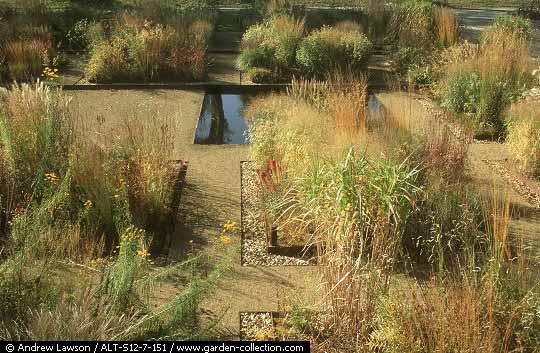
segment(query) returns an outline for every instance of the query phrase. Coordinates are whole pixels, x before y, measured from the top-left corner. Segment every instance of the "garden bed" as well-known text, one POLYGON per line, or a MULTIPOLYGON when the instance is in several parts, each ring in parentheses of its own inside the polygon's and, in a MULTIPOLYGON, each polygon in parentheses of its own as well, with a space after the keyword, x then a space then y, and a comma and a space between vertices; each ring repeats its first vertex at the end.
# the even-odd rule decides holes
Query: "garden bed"
POLYGON ((310 249, 306 252, 304 248, 300 247, 287 247, 276 245, 270 247, 267 238, 267 228, 265 225, 263 211, 259 208, 257 200, 257 176, 253 162, 245 161, 241 163, 241 210, 242 214, 241 231, 241 261, 243 266, 303 266, 316 264, 314 249, 310 249))

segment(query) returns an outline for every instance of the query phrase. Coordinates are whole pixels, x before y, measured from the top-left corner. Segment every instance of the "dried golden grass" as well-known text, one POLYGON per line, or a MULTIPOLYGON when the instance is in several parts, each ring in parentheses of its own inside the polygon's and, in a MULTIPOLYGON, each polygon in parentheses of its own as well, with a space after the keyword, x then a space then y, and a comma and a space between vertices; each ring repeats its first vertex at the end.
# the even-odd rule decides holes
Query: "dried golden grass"
POLYGON ((445 47, 453 46, 457 42, 459 38, 459 30, 458 21, 454 11, 452 9, 445 7, 440 7, 433 10, 434 14, 435 25, 437 30, 438 40, 441 45, 445 47))
POLYGON ((521 170, 528 174, 536 177, 540 176, 540 102, 528 100, 516 103, 511 106, 508 113, 508 128, 507 143, 512 153, 512 157, 516 162, 521 170))
POLYGON ((532 70, 532 61, 528 47, 527 38, 518 32, 507 32, 503 28, 493 30, 480 49, 479 64, 483 78, 494 75, 500 79, 509 80, 515 80, 522 79, 528 75, 532 70))

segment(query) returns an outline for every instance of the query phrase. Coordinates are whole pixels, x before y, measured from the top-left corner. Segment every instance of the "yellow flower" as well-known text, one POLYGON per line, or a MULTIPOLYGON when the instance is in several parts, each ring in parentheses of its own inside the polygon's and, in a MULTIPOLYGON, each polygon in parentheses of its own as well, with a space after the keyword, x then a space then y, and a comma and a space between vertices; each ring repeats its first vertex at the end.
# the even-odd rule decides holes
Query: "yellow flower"
POLYGON ((224 235, 223 235, 219 237, 219 241, 223 244, 226 245, 230 244, 232 240, 230 236, 224 235))
POLYGON ((88 200, 84 202, 84 206, 88 208, 92 207, 93 204, 91 200, 88 200))
POLYGON ((145 249, 141 250, 138 250, 137 253, 138 256, 145 258, 150 256, 150 253, 145 249))

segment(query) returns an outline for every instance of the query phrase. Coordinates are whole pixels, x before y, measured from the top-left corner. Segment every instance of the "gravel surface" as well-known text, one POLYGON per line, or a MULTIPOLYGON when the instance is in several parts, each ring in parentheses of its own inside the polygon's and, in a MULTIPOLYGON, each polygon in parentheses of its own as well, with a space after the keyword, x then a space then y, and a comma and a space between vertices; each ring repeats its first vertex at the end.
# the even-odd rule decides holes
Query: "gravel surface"
POLYGON ((464 143, 468 143, 470 142, 478 144, 486 144, 501 143, 497 141, 475 139, 471 139, 469 135, 470 135, 459 122, 452 121, 447 118, 444 110, 442 110, 434 106, 433 102, 428 98, 419 98, 418 101, 431 115, 446 126, 458 141, 462 141, 464 143))
POLYGON ((311 265, 310 262, 300 258, 269 254, 266 247, 266 237, 263 217, 258 203, 258 199, 257 195, 258 191, 257 176, 255 170, 254 162, 242 162, 241 166, 242 172, 242 229, 243 233, 242 250, 242 265, 246 266, 284 266, 291 265, 298 266, 311 265))
POLYGON ((502 161, 488 160, 482 160, 484 162, 496 171, 505 179, 511 184, 514 189, 518 193, 522 196, 532 205, 537 208, 540 208, 540 195, 534 191, 527 185, 517 177, 509 170, 503 165, 502 161))
POLYGON ((449 120, 446 115, 444 111, 435 107, 431 99, 427 98, 420 98, 416 100, 430 113, 430 115, 434 118, 439 122, 446 126, 452 134, 458 141, 462 141, 467 144, 470 140, 469 134, 467 132, 460 124, 449 120))
POLYGON ((272 314, 268 312, 262 312, 260 313, 240 313, 240 331, 242 340, 269 340, 275 338, 275 332, 272 314))

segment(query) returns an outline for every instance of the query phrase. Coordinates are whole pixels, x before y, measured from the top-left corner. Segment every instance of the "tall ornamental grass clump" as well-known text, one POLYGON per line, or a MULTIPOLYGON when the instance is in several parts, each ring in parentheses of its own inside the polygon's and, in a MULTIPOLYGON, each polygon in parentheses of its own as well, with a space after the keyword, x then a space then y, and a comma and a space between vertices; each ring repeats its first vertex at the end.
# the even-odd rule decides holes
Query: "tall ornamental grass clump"
POLYGON ((508 113, 507 122, 508 130, 507 143, 510 148, 513 157, 522 171, 528 174, 536 177, 540 177, 540 118, 539 113, 540 103, 525 101, 512 105, 508 113))
POLYGON ((34 86, 25 84, 0 92, 0 146, 2 161, 5 167, 4 174, 9 180, 9 200, 13 210, 17 207, 24 208, 28 200, 31 196, 38 201, 43 195, 47 181, 46 174, 55 175, 55 179, 61 179, 67 172, 66 163, 69 159, 70 147, 74 139, 74 119, 67 108, 69 101, 64 95, 48 88, 43 83, 39 83, 34 86))
POLYGON ((0 60, 0 81, 32 81, 40 77, 43 72, 45 66, 52 65, 55 55, 55 51, 52 34, 50 33, 49 29, 43 26, 21 25, 14 28, 0 28, 0 60))
POLYGON ((527 44, 529 31, 526 20, 515 18, 503 18, 497 20, 493 26, 486 33, 482 41, 478 54, 470 57, 463 63, 450 64, 439 88, 439 94, 442 106, 456 113, 463 113, 476 128, 478 134, 499 137, 505 135, 504 113, 511 103, 517 100, 532 81, 531 70, 531 63, 527 44))
POLYGON ((398 291, 395 296, 388 296, 382 301, 378 311, 377 328, 371 335, 371 346, 375 349, 393 352, 407 351, 416 352, 424 351, 435 352, 443 350, 477 352, 491 352, 536 351, 540 332, 538 312, 538 280, 534 278, 533 269, 536 265, 527 254, 522 237, 513 238, 509 227, 512 215, 508 193, 502 193, 494 190, 491 195, 486 196, 482 203, 483 233, 486 245, 481 255, 481 262, 468 261, 463 263, 447 276, 439 276, 426 283, 417 282, 398 291), (454 325, 461 318, 463 325, 454 325))
POLYGON ((392 8, 392 13, 387 31, 387 37, 386 41, 397 45, 401 47, 417 47, 425 49, 430 49, 435 43, 435 34, 438 33, 432 30, 436 27, 433 15, 433 4, 428 1, 408 0, 395 3, 392 8))
POLYGON ((394 48, 391 58, 394 68, 399 74, 406 74, 410 82, 417 84, 432 84, 438 78, 434 68, 438 63, 438 52, 442 49, 451 47, 458 42, 460 35, 459 25, 454 11, 450 8, 435 6, 430 2, 413 0, 394 3, 391 9, 391 15, 387 33, 386 42, 394 48))
POLYGON ((334 28, 326 26, 309 34, 301 43, 296 54, 299 67, 304 76, 323 79, 334 71, 343 72, 347 70, 354 72, 359 72, 366 69, 372 48, 372 44, 364 34, 353 28, 334 28))
POLYGON ((203 21, 185 22, 174 25, 163 25, 140 19, 124 14, 116 22, 110 34, 102 36, 91 45, 91 58, 85 69, 87 78, 92 82, 175 81, 186 81, 201 80, 205 78, 208 63, 207 56, 207 47, 212 27, 209 22, 203 21))
POLYGON ((273 81, 288 80, 292 75, 296 62, 296 50, 304 34, 304 22, 282 15, 273 17, 263 23, 252 26, 243 35, 241 46, 241 52, 237 59, 237 65, 239 69, 251 75, 253 82, 266 81, 273 81))

